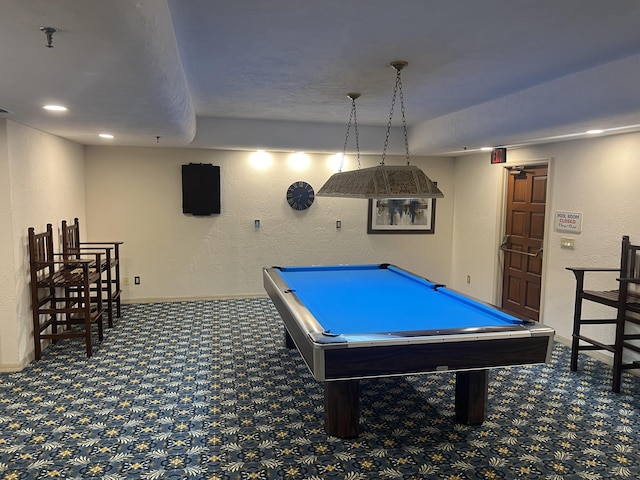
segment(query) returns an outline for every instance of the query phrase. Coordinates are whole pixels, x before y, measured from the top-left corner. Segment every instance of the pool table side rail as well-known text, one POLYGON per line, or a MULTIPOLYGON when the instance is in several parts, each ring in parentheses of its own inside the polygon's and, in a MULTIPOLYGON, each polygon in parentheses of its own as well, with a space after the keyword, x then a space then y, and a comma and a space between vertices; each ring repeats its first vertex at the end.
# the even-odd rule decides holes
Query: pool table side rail
POLYGON ((321 333, 322 328, 313 316, 308 310, 289 289, 289 287, 273 269, 263 268, 263 279, 264 287, 281 317, 286 329, 312 374, 317 380, 321 380, 314 370, 314 365, 318 365, 322 361, 318 358, 318 353, 309 337, 310 333, 321 333))
POLYGON ((309 336, 319 348, 342 348, 339 344, 349 344, 347 348, 375 346, 381 344, 394 345, 403 345, 407 343, 437 343, 450 342, 455 340, 464 341, 489 340, 494 338, 517 337, 531 337, 531 331, 524 326, 505 326, 503 327, 481 327, 446 329, 421 330, 401 332, 327 335, 323 332, 309 334, 309 336))
POLYGON ((419 276, 402 268, 392 264, 381 264, 381 268, 385 268, 412 281, 420 283, 429 286, 443 295, 451 298, 475 310, 481 310, 484 314, 488 314, 508 324, 515 325, 532 322, 531 320, 517 317, 489 303, 473 298, 471 298, 464 294, 455 290, 449 288, 444 284, 436 283, 425 277, 419 276))

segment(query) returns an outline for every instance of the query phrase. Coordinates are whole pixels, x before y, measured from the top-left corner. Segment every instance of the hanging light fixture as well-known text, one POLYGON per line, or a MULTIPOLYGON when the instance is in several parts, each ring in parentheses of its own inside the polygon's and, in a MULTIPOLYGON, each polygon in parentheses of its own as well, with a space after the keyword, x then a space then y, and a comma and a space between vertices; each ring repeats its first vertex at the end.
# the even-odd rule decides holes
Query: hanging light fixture
MULTIPOLYGON (((331 176, 318 192, 318 196, 358 198, 443 198, 444 196, 435 183, 421 170, 416 166, 410 165, 407 130, 401 79, 401 70, 409 64, 403 61, 395 61, 390 64, 396 71, 396 81, 394 89, 381 163, 377 166, 361 169, 360 166, 358 146, 358 170, 342 172, 342 161, 340 171, 331 176), (386 154, 396 99, 398 95, 400 100, 407 164, 390 166, 385 164, 386 154)), ((354 98, 349 94, 352 99, 352 108, 345 141, 345 153, 352 117, 354 121, 357 143, 357 124, 355 112, 355 100, 359 95, 354 98)))

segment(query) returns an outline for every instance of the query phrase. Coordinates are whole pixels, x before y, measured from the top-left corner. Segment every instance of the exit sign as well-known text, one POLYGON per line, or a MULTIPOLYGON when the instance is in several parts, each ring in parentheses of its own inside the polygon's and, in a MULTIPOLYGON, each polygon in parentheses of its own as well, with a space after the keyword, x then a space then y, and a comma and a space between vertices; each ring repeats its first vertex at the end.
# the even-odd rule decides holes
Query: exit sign
POLYGON ((497 164, 506 163, 506 148, 494 148, 491 152, 491 164, 497 164))

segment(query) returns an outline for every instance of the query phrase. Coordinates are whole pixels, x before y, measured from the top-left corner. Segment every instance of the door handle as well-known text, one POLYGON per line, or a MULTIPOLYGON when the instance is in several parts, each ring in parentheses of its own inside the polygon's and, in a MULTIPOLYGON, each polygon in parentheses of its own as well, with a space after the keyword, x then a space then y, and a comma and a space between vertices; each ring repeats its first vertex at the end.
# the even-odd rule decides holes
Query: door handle
POLYGON ((525 252, 508 248, 509 239, 509 235, 506 235, 503 240, 503 241, 499 247, 501 251, 532 257, 537 257, 543 253, 543 247, 539 248, 535 253, 525 252))

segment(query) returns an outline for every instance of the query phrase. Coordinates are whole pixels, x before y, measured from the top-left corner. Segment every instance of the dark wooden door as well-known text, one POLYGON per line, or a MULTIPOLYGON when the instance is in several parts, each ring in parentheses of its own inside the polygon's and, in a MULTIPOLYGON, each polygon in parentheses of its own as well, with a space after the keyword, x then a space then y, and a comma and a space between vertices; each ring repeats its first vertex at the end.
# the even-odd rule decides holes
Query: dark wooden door
POLYGON ((542 248, 544 236, 546 195, 547 187, 547 166, 537 166, 524 169, 509 169, 505 235, 501 247, 504 255, 503 276, 502 309, 535 320, 539 320, 542 273, 542 248))

